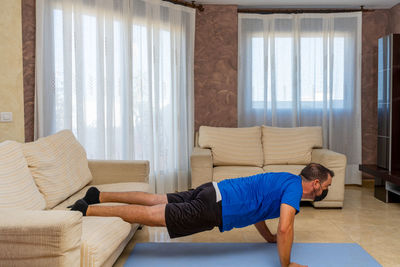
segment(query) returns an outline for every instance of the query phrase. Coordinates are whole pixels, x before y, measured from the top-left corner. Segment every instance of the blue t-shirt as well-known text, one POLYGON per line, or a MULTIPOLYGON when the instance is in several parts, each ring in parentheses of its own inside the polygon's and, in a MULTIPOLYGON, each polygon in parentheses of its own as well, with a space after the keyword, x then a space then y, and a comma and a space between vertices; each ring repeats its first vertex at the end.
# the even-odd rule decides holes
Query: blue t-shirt
POLYGON ((296 209, 296 214, 300 211, 299 207, 303 191, 302 186, 302 180, 300 176, 284 172, 272 173, 263 173, 248 177, 229 179, 224 180, 218 183, 218 187, 220 191, 222 199, 222 227, 219 228, 221 232, 230 230, 233 228, 240 228, 268 219, 276 218, 280 216, 280 205, 284 203, 289 205, 296 209))

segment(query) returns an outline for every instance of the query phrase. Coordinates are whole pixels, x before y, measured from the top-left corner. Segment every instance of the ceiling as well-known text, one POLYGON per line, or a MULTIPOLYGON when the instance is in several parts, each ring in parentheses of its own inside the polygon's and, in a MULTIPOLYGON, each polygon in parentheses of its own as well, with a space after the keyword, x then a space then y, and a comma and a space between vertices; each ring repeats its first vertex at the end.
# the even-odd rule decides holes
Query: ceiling
POLYGON ((365 8, 380 9, 390 8, 392 7, 400 2, 400 0, 197 0, 196 3, 203 4, 209 4, 232 5, 237 5, 241 8, 358 8, 363 4, 365 8))

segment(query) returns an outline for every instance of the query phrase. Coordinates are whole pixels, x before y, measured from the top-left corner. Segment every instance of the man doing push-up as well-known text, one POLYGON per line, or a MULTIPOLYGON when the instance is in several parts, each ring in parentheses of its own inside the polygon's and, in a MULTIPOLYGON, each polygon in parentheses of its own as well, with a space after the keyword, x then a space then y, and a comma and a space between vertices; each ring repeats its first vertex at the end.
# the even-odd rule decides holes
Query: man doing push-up
POLYGON ((119 217, 130 223, 136 223, 151 226, 165 226, 171 238, 180 237, 212 229, 217 226, 221 232, 254 224, 257 230, 267 242, 277 242, 281 266, 302 266, 289 261, 294 234, 294 217, 300 210, 300 202, 302 198, 320 201, 327 195, 334 173, 320 164, 312 163, 304 168, 299 175, 283 172, 276 172, 264 173, 242 178, 227 179, 218 183, 214 182, 204 184, 193 190, 183 192, 166 194, 152 194, 144 192, 101 192, 95 187, 90 188, 83 199, 77 200, 70 210, 80 210, 84 216, 110 216, 119 217), (265 223, 266 219, 279 218, 277 234, 272 234, 265 223), (131 205, 108 206, 91 205, 106 202, 126 203, 131 205))

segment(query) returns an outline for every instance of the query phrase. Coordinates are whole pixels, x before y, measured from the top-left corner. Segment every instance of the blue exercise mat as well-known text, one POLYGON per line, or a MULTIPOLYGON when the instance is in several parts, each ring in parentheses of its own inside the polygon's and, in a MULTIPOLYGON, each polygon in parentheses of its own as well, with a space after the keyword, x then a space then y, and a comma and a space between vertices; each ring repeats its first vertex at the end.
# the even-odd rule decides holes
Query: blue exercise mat
MULTIPOLYGON (((280 266, 279 258, 276 244, 262 243, 138 243, 129 257, 124 266, 127 267, 133 267, 149 266, 154 267, 161 266, 188 267, 241 266, 245 267, 270 266, 280 266)), ((351 243, 294 243, 292 249, 291 260, 297 263, 314 267, 329 267, 338 266, 343 267, 347 266, 352 267, 373 267, 381 265, 361 247, 357 244, 351 243)))

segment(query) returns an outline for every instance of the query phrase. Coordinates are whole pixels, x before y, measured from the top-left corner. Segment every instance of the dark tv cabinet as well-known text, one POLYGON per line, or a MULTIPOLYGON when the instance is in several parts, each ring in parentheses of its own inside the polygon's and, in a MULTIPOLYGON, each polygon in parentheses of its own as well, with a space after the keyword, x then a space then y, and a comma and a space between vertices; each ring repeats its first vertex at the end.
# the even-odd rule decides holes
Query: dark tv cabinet
POLYGON ((374 197, 386 203, 400 203, 400 172, 396 172, 392 173, 387 170, 376 165, 359 165, 359 170, 370 175, 374 176, 375 183, 374 192, 374 197))

